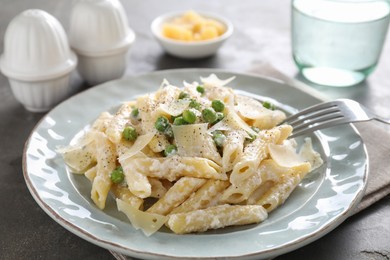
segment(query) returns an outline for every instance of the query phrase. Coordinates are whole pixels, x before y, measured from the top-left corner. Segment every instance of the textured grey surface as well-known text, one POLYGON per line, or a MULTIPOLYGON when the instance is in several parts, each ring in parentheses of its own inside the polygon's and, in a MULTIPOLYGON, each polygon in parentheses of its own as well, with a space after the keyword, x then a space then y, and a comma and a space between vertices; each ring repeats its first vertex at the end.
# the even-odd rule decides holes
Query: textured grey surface
MULTIPOLYGON (((129 63, 126 74, 133 75, 163 69, 194 67, 221 68, 239 72, 252 71, 264 63, 269 63, 291 77, 296 77, 297 71, 291 59, 290 36, 290 1, 254 0, 241 1, 233 0, 218 1, 214 0, 205 1, 155 0, 140 1, 134 0, 122 0, 129 18, 129 24, 136 32, 137 38, 129 57, 129 63), (166 55, 152 37, 149 28, 150 23, 155 16, 168 11, 192 9, 215 11, 231 19, 235 27, 234 35, 216 56, 196 61, 185 61, 166 55)), ((32 198, 23 179, 22 168, 22 153, 24 143, 34 126, 43 115, 27 112, 14 98, 6 78, 0 74, 0 209, 0 259, 113 259, 112 255, 107 251, 81 239, 67 231, 46 215, 32 198)), ((389 196, 349 219, 332 232, 313 243, 276 259, 355 259, 390 259, 390 197, 389 196)), ((335 89, 317 86, 312 86, 331 97, 349 97, 357 100, 386 117, 390 117, 389 103, 390 99, 390 41, 388 40, 377 69, 367 81, 353 88, 335 89)), ((3 52, 3 39, 6 26, 15 15, 26 9, 38 8, 48 11, 59 19, 67 30, 71 1, 62 0, 54 1, 40 0, 0 0, 0 52, 3 52)), ((77 75, 73 76, 72 86, 76 92, 86 87, 77 75)))

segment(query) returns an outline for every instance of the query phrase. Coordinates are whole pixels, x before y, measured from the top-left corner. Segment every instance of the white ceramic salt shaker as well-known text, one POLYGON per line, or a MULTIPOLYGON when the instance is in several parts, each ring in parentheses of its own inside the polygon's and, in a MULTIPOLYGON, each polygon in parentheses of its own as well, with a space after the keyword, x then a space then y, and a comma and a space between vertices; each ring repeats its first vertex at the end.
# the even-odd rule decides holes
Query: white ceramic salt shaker
POLYGON ((77 57, 70 49, 67 37, 62 26, 56 18, 44 11, 37 9, 29 9, 14 17, 7 27, 4 39, 4 52, 0 59, 0 68, 3 74, 8 77, 12 91, 18 101, 22 103, 27 110, 34 112, 42 112, 47 111, 70 94, 70 90, 69 81, 71 72, 75 69, 77 62, 77 57))
POLYGON ((135 39, 135 34, 128 25, 128 20, 122 5, 118 0, 78 0, 74 5, 71 12, 69 36, 71 46, 78 56, 79 61, 78 68, 79 73, 90 85, 94 85, 122 77, 126 68, 128 50, 135 39))

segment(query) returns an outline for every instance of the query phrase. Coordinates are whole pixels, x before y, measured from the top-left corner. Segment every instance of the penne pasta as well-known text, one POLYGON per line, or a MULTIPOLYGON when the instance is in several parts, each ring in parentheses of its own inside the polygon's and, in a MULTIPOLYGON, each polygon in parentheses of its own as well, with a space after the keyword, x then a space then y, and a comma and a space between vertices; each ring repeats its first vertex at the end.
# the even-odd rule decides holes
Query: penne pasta
POLYGON ((178 206, 183 202, 195 191, 207 181, 205 179, 201 179, 189 177, 184 177, 179 180, 167 191, 165 195, 161 198, 151 207, 146 212, 165 215, 169 214, 172 210, 174 208, 178 206))
POLYGON ((221 205, 203 209, 197 210, 185 213, 179 213, 170 215, 166 224, 171 230, 177 234, 182 234, 196 232, 203 232, 210 229, 215 229, 222 228, 227 226, 251 224, 258 223, 266 219, 268 215, 266 210, 262 206, 250 205, 238 206, 240 205, 221 205))
POLYGON ((256 170, 254 174, 250 177, 244 180, 243 181, 239 186, 237 186, 233 184, 228 187, 224 192, 221 197, 221 201, 225 203, 236 204, 238 204, 248 199, 248 198, 254 190, 255 190, 261 185, 262 181, 259 170, 256 170))
POLYGON ((91 193, 91 197, 95 204, 101 209, 105 208, 106 199, 109 191, 111 187, 112 183, 110 179, 110 174, 116 167, 116 156, 115 145, 108 140, 107 136, 103 133, 99 132, 95 134, 94 140, 96 147, 96 154, 97 162, 96 175, 93 179, 91 193))
POLYGON ((138 209, 142 208, 143 204, 143 199, 140 198, 131 193, 131 192, 126 186, 118 184, 113 184, 115 185, 112 185, 111 189, 115 197, 130 205, 132 207, 136 209, 138 209))
POLYGON ((185 201, 179 206, 173 209, 170 213, 178 213, 187 212, 199 209, 203 209, 215 205, 219 199, 219 197, 222 193, 230 184, 228 181, 214 180, 208 180, 205 184, 194 193, 185 201))
MULTIPOLYGON (((155 178, 149 178, 149 182, 151 185, 151 193, 150 197, 155 198, 161 198, 167 191, 170 187, 168 188, 166 187, 168 186, 163 184, 164 180, 162 180, 155 178)), ((170 184, 169 186, 171 186, 170 184)))
POLYGON ((130 123, 130 118, 131 112, 133 109, 135 102, 128 102, 121 106, 117 113, 116 113, 110 121, 105 131, 106 134, 112 143, 116 144, 120 142, 122 138, 122 133, 126 125, 130 123))
POLYGON ((235 162, 239 162, 241 159, 243 152, 245 138, 245 134, 241 131, 228 131, 225 142, 223 148, 222 167, 225 172, 230 172, 233 168, 235 162))
POLYGON ((152 192, 151 185, 147 176, 138 171, 135 167, 136 163, 136 158, 129 158, 121 162, 126 182, 130 191, 137 196, 141 198, 146 198, 150 196, 152 192))
POLYGON ((91 168, 86 171, 85 172, 84 174, 92 183, 97 174, 97 166, 95 166, 91 168))
MULTIPOLYGON (((227 175, 222 172, 222 168, 217 164, 210 160, 198 157, 187 157, 171 156, 173 157, 161 158, 157 158, 141 157, 132 159, 129 166, 127 167, 128 171, 136 172, 141 175, 150 177, 168 179, 166 180, 173 181, 184 176, 190 177, 214 179, 225 180, 227 179, 227 175)), ((128 174, 134 174, 133 172, 128 174)))
POLYGON ((301 179, 299 175, 286 176, 285 175, 281 177, 280 181, 272 186, 255 204, 263 206, 269 213, 280 205, 286 200, 293 190, 299 183, 301 179))
POLYGON ((184 88, 176 87, 164 79, 160 87, 156 92, 139 96, 134 100, 123 103, 115 113, 102 112, 92 124, 85 127, 69 146, 58 149, 70 171, 76 174, 84 174, 91 182, 91 198, 98 208, 103 210, 106 206, 107 197, 109 192, 114 196, 117 209, 125 214, 133 227, 148 236, 158 231, 164 224, 176 234, 198 232, 230 226, 260 223, 268 217, 268 213, 284 203, 306 174, 323 163, 319 153, 314 150, 310 139, 306 139, 299 152, 297 152, 297 143, 289 137, 293 128, 289 125, 276 126, 286 117, 283 111, 265 108, 262 103, 249 97, 238 95, 227 86, 234 78, 222 80, 213 74, 191 83, 184 82, 184 88))
POLYGON ((275 164, 271 164, 270 167, 274 167, 272 171, 280 175, 280 177, 277 182, 273 183, 275 184, 265 192, 255 204, 263 206, 268 212, 270 212, 285 202, 285 200, 289 197, 291 193, 305 176, 311 169, 310 163, 302 163, 302 164, 295 166, 291 168, 282 167, 275 164))
POLYGON ((262 160, 263 160, 267 157, 268 149, 268 145, 282 142, 284 138, 288 136, 286 133, 291 133, 292 129, 289 125, 283 125, 282 126, 276 127, 270 130, 265 130, 260 132, 259 137, 245 147, 243 155, 241 160, 234 167, 232 172, 230 176, 230 180, 233 185, 238 186, 246 179, 254 175, 256 170, 259 166, 262 160))

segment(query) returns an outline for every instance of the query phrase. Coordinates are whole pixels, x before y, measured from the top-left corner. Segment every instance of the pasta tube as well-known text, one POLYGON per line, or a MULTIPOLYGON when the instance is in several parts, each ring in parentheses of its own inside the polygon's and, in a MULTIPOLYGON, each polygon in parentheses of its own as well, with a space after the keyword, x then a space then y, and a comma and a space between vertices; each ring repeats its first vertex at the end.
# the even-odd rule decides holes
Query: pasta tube
POLYGON ((203 209, 208 207, 216 203, 216 201, 223 191, 231 184, 227 181, 215 180, 208 180, 201 188, 194 193, 185 201, 179 206, 173 209, 171 213, 176 213, 187 212, 199 209, 203 209))
POLYGON ((236 205, 221 205, 203 209, 197 210, 185 213, 180 213, 169 215, 169 218, 166 224, 171 230, 177 234, 182 234, 196 232, 203 232, 210 229, 216 229, 226 227, 226 226, 241 225, 258 223, 266 219, 268 215, 266 210, 262 206, 252 205, 246 205, 242 206, 236 205))
POLYGON ((256 170, 254 174, 250 177, 244 180, 243 181, 239 186, 231 185, 225 190, 221 197, 221 201, 225 203, 237 204, 242 202, 247 199, 253 191, 261 185, 262 181, 259 170, 256 170))
POLYGON ((128 123, 130 119, 131 112, 135 103, 136 102, 130 102, 123 104, 118 111, 113 117, 108 125, 106 130, 105 131, 106 134, 110 140, 112 142, 116 144, 120 142, 122 138, 122 133, 125 127, 128 123))
POLYGON ((212 161, 204 158, 196 157, 188 157, 170 156, 172 157, 160 158, 141 157, 132 159, 130 165, 125 168, 129 171, 128 175, 133 175, 136 173, 145 176, 157 178, 164 178, 173 181, 183 176, 202 178, 207 178, 225 180, 227 179, 226 173, 222 173, 222 170, 220 166, 212 161))
POLYGON ((133 158, 129 158, 124 161, 121 162, 126 181, 128 185, 129 190, 135 195, 141 198, 146 198, 150 196, 151 196, 152 189, 151 191, 151 185, 146 175, 143 174, 135 169, 135 160, 137 160, 133 158))
POLYGON ((139 209, 142 207, 143 203, 143 199, 140 198, 131 193, 131 192, 126 186, 118 184, 114 184, 111 189, 115 197, 127 203, 133 207, 137 209, 139 209))
POLYGON ((97 166, 95 166, 87 170, 84 174, 92 183, 97 174, 97 166))
POLYGON ((285 134, 292 131, 291 126, 287 125, 281 125, 283 126, 276 127, 270 130, 265 130, 260 132, 259 137, 245 147, 243 156, 240 161, 234 167, 231 175, 230 176, 230 180, 233 185, 238 186, 246 179, 254 175, 257 168, 263 160, 267 157, 268 147, 269 144, 282 142, 281 136, 289 136, 285 134))
POLYGON ((91 193, 91 197, 94 202, 100 209, 104 209, 106 201, 107 195, 111 187, 110 173, 116 168, 116 157, 115 144, 111 143, 105 134, 100 132, 95 133, 95 137, 94 141, 96 145, 97 171, 96 176, 93 180, 91 193))
MULTIPOLYGON (((263 206, 268 212, 270 212, 285 202, 285 200, 289 197, 292 192, 304 177, 311 169, 310 163, 304 163, 296 167, 290 168, 285 168, 286 173, 281 176, 278 182, 267 191, 255 204, 263 206)), ((278 171, 283 170, 283 167, 279 167, 278 171)))
POLYGON ((161 198, 167 191, 168 190, 166 186, 164 186, 163 181, 164 181, 162 178, 162 180, 155 178, 149 178, 149 181, 151 185, 151 193, 150 197, 157 198, 161 198))
POLYGON ((240 161, 242 156, 243 152, 245 137, 244 133, 241 132, 243 131, 228 131, 227 135, 226 136, 226 140, 223 147, 222 166, 225 172, 229 172, 233 169, 234 163, 240 161))
POLYGON ((171 212, 173 208, 177 207, 179 205, 184 201, 195 191, 207 181, 205 179, 201 179, 189 177, 183 177, 175 183, 167 192, 167 193, 148 209, 147 212, 152 213, 160 214, 162 215, 166 215, 171 212))

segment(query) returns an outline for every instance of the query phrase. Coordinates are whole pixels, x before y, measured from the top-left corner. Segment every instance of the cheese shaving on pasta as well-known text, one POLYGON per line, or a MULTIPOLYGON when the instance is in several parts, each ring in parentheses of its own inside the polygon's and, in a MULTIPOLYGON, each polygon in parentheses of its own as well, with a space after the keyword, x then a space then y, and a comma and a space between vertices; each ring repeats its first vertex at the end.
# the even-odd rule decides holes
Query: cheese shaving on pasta
POLYGON ((291 146, 286 144, 280 145, 273 144, 269 144, 268 148, 269 150, 270 157, 278 164, 283 167, 294 167, 294 166, 302 164, 304 162, 303 158, 299 156, 291 146))
POLYGON ((159 214, 144 212, 133 207, 131 205, 120 199, 116 199, 118 210, 126 214, 134 228, 137 229, 141 229, 143 233, 147 236, 149 236, 154 233, 158 230, 164 225, 168 218, 168 217, 159 214))

